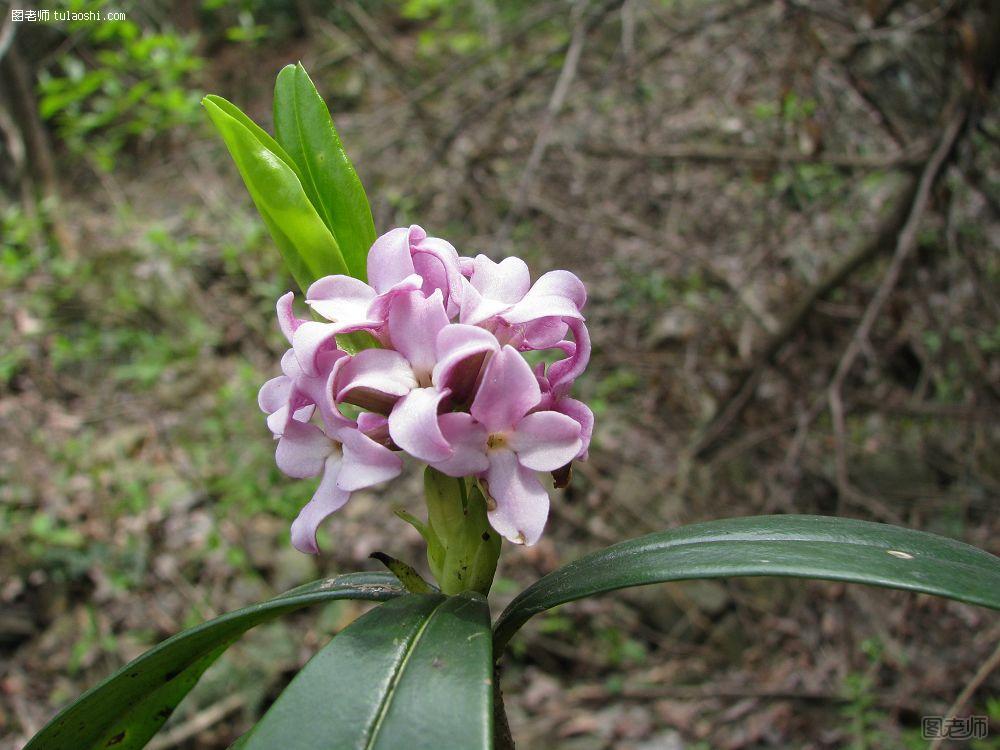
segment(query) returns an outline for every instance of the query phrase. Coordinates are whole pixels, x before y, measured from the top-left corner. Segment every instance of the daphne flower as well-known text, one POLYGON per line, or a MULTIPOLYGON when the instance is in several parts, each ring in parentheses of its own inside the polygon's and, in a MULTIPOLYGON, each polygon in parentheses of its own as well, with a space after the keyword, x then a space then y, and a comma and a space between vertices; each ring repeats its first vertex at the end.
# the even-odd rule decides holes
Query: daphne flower
MULTIPOLYGON (((301 358, 292 348, 285 352, 281 361, 282 375, 267 381, 259 391, 258 402, 261 409, 268 414, 267 425, 277 438, 283 434, 285 426, 293 417, 307 422, 314 410, 318 407, 325 426, 329 431, 351 424, 333 406, 327 396, 327 381, 337 362, 347 354, 336 348, 336 342, 331 340, 324 345, 310 348, 301 358)), ((278 300, 277 309, 279 326, 290 343, 294 340, 295 334, 310 323, 296 318, 292 309, 293 295, 290 291, 278 300)))
POLYGON ((447 460, 431 463, 436 469, 453 476, 476 475, 482 478, 490 499, 489 520, 494 529, 511 541, 531 545, 540 537, 548 514, 549 496, 534 472, 554 472, 574 459, 581 450, 581 424, 571 417, 555 411, 532 411, 541 403, 542 395, 537 379, 521 355, 512 346, 506 346, 490 360, 469 413, 451 413, 440 416, 441 431, 453 446, 453 454, 447 460))
POLYGON ((426 461, 444 460, 451 456, 452 449, 438 427, 438 412, 445 398, 460 404, 471 398, 481 366, 488 355, 499 348, 495 338, 486 330, 459 324, 449 324, 440 289, 425 299, 420 291, 397 295, 390 306, 387 318, 388 339, 395 349, 371 349, 360 352, 338 369, 331 380, 335 402, 347 402, 388 415, 388 430, 395 444, 418 459, 426 461))
POLYGON ((321 346, 338 334, 362 330, 372 331, 384 344, 388 311, 394 298, 399 295, 419 290, 426 298, 439 291, 448 317, 457 314, 462 289, 457 250, 450 244, 438 238, 428 237, 421 227, 414 225, 408 228, 394 229, 378 238, 369 252, 367 263, 369 284, 347 276, 337 275, 325 277, 313 283, 307 291, 307 305, 332 323, 309 322, 302 333, 298 333, 297 349, 321 346))
POLYGON ((586 301, 586 288, 575 275, 566 271, 554 271, 544 274, 531 286, 527 265, 519 258, 509 257, 497 264, 484 255, 478 255, 470 266, 466 263, 466 270, 470 272, 462 295, 461 322, 480 325, 495 317, 510 325, 525 324, 545 318, 582 318, 581 310, 586 301))
POLYGON ((402 454, 409 455, 450 476, 478 478, 488 498, 488 521, 504 538, 529 545, 538 540, 548 516, 549 497, 536 472, 552 472, 558 486, 567 480, 572 461, 586 457, 593 429, 593 413, 568 393, 590 358, 590 340, 582 312, 587 292, 577 276, 565 271, 549 271, 532 284, 526 263, 515 257, 496 263, 483 255, 461 259, 454 247, 414 226, 392 230, 377 239, 368 256, 368 283, 346 276, 328 276, 313 283, 307 291, 307 304, 328 323, 299 319, 293 314, 291 293, 278 300, 279 323, 292 348, 282 357, 282 375, 265 383, 258 398, 278 443, 276 455, 280 469, 295 477, 322 476, 318 490, 293 524, 293 541, 298 548, 314 552, 316 525, 346 502, 351 492, 399 474, 402 454), (352 355, 338 349, 337 335, 367 330, 380 344, 352 355), (563 359, 531 369, 519 352, 545 349, 560 351, 563 359), (347 403, 363 410, 354 422, 340 408, 347 403), (319 425, 310 422, 318 413, 319 425))
POLYGON ((294 478, 323 477, 312 498, 301 510, 291 527, 292 544, 301 551, 314 554, 319 552, 316 542, 316 531, 322 521, 345 504, 353 491, 372 486, 396 477, 403 467, 400 458, 387 448, 356 429, 346 428, 338 430, 335 438, 312 424, 291 420, 279 440, 276 455, 277 466, 286 474, 294 478))

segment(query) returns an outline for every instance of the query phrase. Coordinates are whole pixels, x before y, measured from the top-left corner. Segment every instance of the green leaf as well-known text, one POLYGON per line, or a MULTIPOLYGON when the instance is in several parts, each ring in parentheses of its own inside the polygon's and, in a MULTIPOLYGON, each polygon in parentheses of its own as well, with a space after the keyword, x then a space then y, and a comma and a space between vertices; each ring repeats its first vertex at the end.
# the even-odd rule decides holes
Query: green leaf
POLYGON ((398 559, 381 552, 377 551, 370 554, 369 557, 382 563, 399 581, 408 592, 425 594, 434 593, 438 590, 426 582, 413 567, 398 559))
POLYGON ((64 709, 29 742, 24 750, 97 750, 111 747, 117 750, 134 750, 145 746, 200 677, 219 655, 249 629, 261 623, 311 604, 337 599, 387 600, 404 592, 390 574, 357 573, 314 582, 294 589, 270 600, 235 611, 173 636, 131 662, 64 709))
POLYGON ((784 515, 737 518, 701 523, 626 541, 590 554, 540 579, 517 596, 500 616, 494 626, 494 650, 499 655, 514 633, 533 615, 566 602, 616 589, 675 580, 737 576, 783 576, 847 581, 934 594, 1000 610, 1000 559, 982 550, 948 538, 889 525, 833 517, 784 515))
POLYGON ((278 142, 235 105, 220 96, 214 95, 208 95, 204 97, 203 103, 207 101, 211 103, 244 126, 265 148, 275 154, 294 172, 301 182, 302 178, 298 167, 295 162, 278 142))
POLYGON ((274 120, 277 139, 298 165, 306 193, 337 241, 351 275, 366 281, 366 264, 368 251, 375 239, 375 232, 370 206, 364 189, 342 145, 326 105, 303 66, 299 64, 285 66, 277 77, 274 99, 274 120))
POLYGON ((492 657, 488 606, 482 596, 468 592, 455 596, 410 594, 385 603, 357 620, 338 635, 303 668, 239 747, 243 750, 323 750, 372 749, 439 750, 443 748, 492 748, 492 657))
POLYGON ((297 171, 290 165, 291 157, 283 150, 274 150, 275 142, 245 116, 234 115, 235 106, 216 96, 207 96, 202 102, 213 122, 221 134, 255 204, 293 276, 304 292, 314 280, 330 274, 345 274, 349 272, 336 240, 315 210, 304 190, 297 171))

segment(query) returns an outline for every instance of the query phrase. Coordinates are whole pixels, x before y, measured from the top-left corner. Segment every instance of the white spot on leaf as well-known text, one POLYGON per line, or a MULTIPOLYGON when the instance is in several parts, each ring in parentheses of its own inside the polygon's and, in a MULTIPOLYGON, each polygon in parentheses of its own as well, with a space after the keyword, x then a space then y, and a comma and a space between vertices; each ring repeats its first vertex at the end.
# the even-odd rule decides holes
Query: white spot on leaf
POLYGON ((902 559, 907 559, 905 560, 913 559, 914 556, 908 553, 900 551, 894 550, 887 550, 887 554, 902 559))

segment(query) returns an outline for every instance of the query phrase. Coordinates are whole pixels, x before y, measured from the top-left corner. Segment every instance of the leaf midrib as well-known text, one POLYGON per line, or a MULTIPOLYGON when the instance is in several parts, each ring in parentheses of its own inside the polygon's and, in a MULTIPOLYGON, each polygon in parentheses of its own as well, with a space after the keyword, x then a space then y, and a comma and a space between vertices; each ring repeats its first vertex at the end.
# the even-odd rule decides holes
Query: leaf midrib
POLYGON ((312 167, 300 115, 298 87, 299 70, 295 69, 292 79, 291 92, 295 125, 298 135, 298 143, 306 171, 320 205, 318 207, 331 234, 336 239, 333 224, 333 218, 330 214, 327 206, 322 199, 318 183, 312 167))
POLYGON ((364 750, 370 750, 374 745, 395 695, 396 691, 410 659, 430 623, 448 600, 444 598, 428 615, 411 640, 404 654, 398 663, 389 686, 381 702, 367 740, 364 746, 364 750))

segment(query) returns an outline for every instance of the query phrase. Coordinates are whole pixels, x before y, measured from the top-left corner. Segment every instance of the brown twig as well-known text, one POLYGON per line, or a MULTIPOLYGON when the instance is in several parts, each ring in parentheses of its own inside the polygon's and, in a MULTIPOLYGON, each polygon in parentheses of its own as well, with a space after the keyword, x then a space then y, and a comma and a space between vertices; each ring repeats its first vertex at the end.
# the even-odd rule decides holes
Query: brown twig
MULTIPOLYGON (((848 703, 850 699, 844 696, 833 693, 808 692, 799 690, 757 690, 746 688, 708 688, 660 685, 651 686, 625 686, 615 697, 621 700, 648 701, 660 699, 691 700, 735 700, 752 699, 770 701, 787 701, 836 704, 848 703)), ((586 685, 569 690, 567 699, 584 703, 608 701, 607 687, 602 685, 586 685)), ((893 709, 908 708, 915 713, 919 713, 921 709, 916 706, 903 706, 896 700, 886 698, 879 701, 879 705, 893 709)))
POLYGON ((147 746, 147 750, 167 750, 178 746, 190 740, 244 706, 246 701, 242 695, 236 694, 228 697, 195 714, 189 719, 150 741, 147 746))
POLYGON ((790 148, 758 149, 720 145, 690 144, 674 144, 652 147, 639 147, 617 144, 592 142, 582 144, 580 148, 583 153, 606 158, 647 160, 684 161, 732 164, 750 164, 779 166, 783 164, 822 164, 844 169, 873 170, 911 168, 926 163, 927 153, 914 152, 874 156, 870 155, 834 154, 826 152, 806 153, 790 148))
MULTIPOLYGON (((964 106, 958 108, 946 127, 919 180, 908 185, 893 212, 873 240, 861 246, 806 293, 775 333, 771 335, 751 366, 742 372, 721 400, 721 405, 712 419, 698 434, 691 450, 693 457, 705 458, 715 450, 727 429, 740 415, 749 402, 764 371, 774 363, 779 352, 796 334, 815 308, 816 303, 838 288, 854 273, 890 247, 894 247, 896 256, 903 250, 899 268, 911 251, 916 239, 916 225, 926 206, 931 188, 938 177, 947 158, 952 152, 958 135, 967 118, 968 110, 964 106)), ((883 291, 876 292, 873 311, 876 316, 898 279, 899 270, 890 268, 886 277, 892 284, 883 291)), ((866 324, 863 318, 863 341, 855 337, 849 347, 853 350, 846 365, 850 366, 866 341, 873 320, 866 324)), ((818 401, 811 410, 808 421, 812 422, 821 410, 823 401, 818 401)), ((835 410, 840 406, 833 402, 830 409, 835 410)), ((898 265, 894 257, 893 266, 898 265)))
POLYGON ((774 333, 770 335, 750 366, 741 372, 720 401, 720 406, 713 417, 697 435, 691 453, 696 458, 705 458, 715 450, 728 427, 740 416, 752 397, 757 385, 765 370, 774 364, 780 351, 796 335, 815 309, 816 304, 842 285, 857 271, 890 247, 904 222, 916 191, 916 180, 906 186, 893 211, 873 238, 860 246, 802 296, 774 333))
MULTIPOLYGON (((950 724, 993 670, 1000 666, 1000 641, 992 654, 980 667, 970 681, 960 693, 946 713, 945 725, 950 724)), ((943 738, 939 737, 930 742, 928 750, 937 750, 943 742, 943 738)))
POLYGON ((390 41, 374 19, 357 2, 347 2, 343 7, 372 49, 394 76, 395 85, 405 97, 416 121, 428 139, 432 139, 437 129, 434 119, 419 99, 409 98, 409 92, 416 84, 417 79, 412 68, 397 56, 390 41))
MULTIPOLYGON (((582 19, 578 18, 574 26, 570 43, 559 76, 553 89, 529 156, 522 172, 514 198, 514 201, 502 222, 495 241, 498 246, 504 245, 513 225, 519 218, 524 208, 528 192, 549 144, 555 120, 562 108, 576 74, 587 32, 587 26, 582 19)), ((580 16, 585 6, 581 5, 575 15, 580 16)))
POLYGON ((846 446, 846 429, 842 393, 845 379, 862 350, 867 344, 873 326, 897 284, 904 264, 916 245, 917 233, 929 200, 931 191, 941 173, 967 119, 968 111, 965 106, 958 106, 949 120, 935 149, 921 175, 914 198, 903 226, 898 235, 892 260, 879 286, 865 310, 860 322, 840 361, 828 388, 828 398, 835 439, 836 455, 836 478, 839 492, 843 498, 852 494, 847 465, 846 446))
MULTIPOLYGON (((439 160, 448 152, 451 146, 469 124, 479 119, 484 113, 494 109, 499 102, 511 99, 521 92, 532 82, 543 76, 552 61, 566 55, 572 43, 572 40, 560 44, 545 54, 541 60, 518 76, 495 88, 490 95, 467 108, 445 135, 441 139, 431 155, 431 161, 439 160)), ((621 5, 624 0, 607 0, 583 21, 583 35, 598 27, 613 10, 621 5)))
MULTIPOLYGON (((13 42, 17 27, 12 20, 5 23, 0 33, 0 62, 11 47, 13 42)), ((12 9, 18 9, 21 3, 14 2, 11 6, 12 9)))

